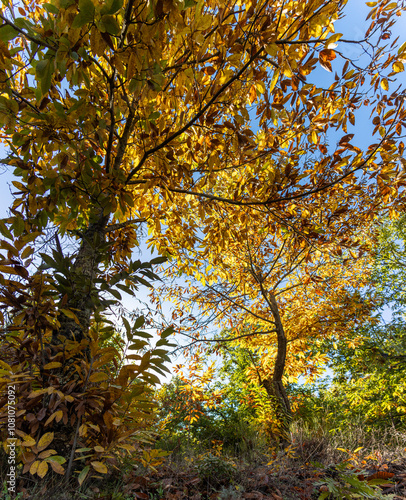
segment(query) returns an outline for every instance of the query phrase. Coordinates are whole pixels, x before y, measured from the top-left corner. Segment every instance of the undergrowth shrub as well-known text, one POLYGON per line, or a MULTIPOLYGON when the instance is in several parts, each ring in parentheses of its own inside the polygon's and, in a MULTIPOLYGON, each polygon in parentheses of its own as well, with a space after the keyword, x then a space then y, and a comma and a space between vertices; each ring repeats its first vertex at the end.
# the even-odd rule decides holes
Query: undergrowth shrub
POLYGON ((203 482, 211 486, 216 487, 224 483, 228 484, 233 478, 235 474, 235 466, 230 460, 224 457, 215 455, 208 453, 199 458, 196 463, 196 467, 200 478, 203 482))
MULTIPOLYGON (((10 452, 10 444, 15 443, 18 476, 28 475, 37 482, 49 474, 65 476, 65 483, 75 472, 80 485, 90 476, 105 475, 118 467, 123 454, 131 454, 134 460, 141 454, 143 444, 151 444, 155 435, 150 426, 155 418, 153 395, 153 387, 159 380, 154 372, 162 373, 166 370, 168 339, 173 330, 168 329, 162 333, 156 348, 152 348, 147 340, 151 335, 140 330, 144 322, 144 317, 137 318, 132 325, 123 315, 122 324, 127 336, 125 341, 118 329, 102 315, 103 305, 101 298, 96 295, 93 299, 97 307, 89 330, 81 341, 71 340, 56 335, 63 316, 77 320, 75 311, 64 308, 64 300, 60 298, 60 284, 55 277, 40 270, 31 276, 19 255, 25 244, 16 242, 14 247, 8 244, 7 248, 12 254, 11 272, 18 275, 20 281, 10 280, 0 274, 0 304, 5 313, 2 317, 4 327, 0 350, 0 441, 4 450, 10 452), (9 421, 9 390, 14 394, 15 428, 10 434, 9 421)), ((133 272, 145 268, 146 264, 134 263, 133 272)))

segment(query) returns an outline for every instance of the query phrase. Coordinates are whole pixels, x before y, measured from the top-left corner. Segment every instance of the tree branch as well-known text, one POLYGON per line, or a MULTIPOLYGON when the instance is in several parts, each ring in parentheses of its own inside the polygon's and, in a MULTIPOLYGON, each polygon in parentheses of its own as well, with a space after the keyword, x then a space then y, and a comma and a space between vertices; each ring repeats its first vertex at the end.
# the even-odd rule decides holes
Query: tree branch
POLYGON ((134 224, 145 222, 148 220, 145 218, 141 218, 139 219, 134 219, 121 223, 119 223, 107 226, 104 230, 105 233, 111 232, 128 226, 134 224))
POLYGON ((198 112, 195 115, 191 120, 161 143, 151 149, 146 151, 136 167, 131 170, 127 177, 126 184, 128 184, 132 178, 141 168, 147 159, 152 155, 163 148, 190 128, 212 105, 221 94, 237 80, 239 79, 241 75, 245 72, 252 63, 260 54, 263 50, 262 46, 258 51, 253 54, 248 61, 228 82, 224 83, 203 108, 198 112))

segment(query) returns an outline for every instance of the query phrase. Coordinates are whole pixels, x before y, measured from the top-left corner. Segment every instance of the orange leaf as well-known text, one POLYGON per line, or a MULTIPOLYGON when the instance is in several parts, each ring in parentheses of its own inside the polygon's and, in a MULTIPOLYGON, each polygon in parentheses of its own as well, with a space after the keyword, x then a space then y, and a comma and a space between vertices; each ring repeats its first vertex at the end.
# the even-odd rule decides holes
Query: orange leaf
POLYGON ((332 68, 331 63, 330 61, 334 60, 336 57, 334 50, 330 49, 323 49, 319 54, 319 61, 322 67, 327 70, 327 71, 332 72, 332 68))

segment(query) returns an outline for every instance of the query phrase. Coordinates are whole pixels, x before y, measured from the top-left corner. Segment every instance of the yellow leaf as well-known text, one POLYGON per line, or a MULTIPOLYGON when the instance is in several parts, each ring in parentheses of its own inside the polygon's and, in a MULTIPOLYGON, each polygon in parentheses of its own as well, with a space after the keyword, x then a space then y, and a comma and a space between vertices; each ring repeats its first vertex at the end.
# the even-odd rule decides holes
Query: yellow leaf
POLYGON ((88 427, 86 424, 82 424, 79 429, 79 436, 82 437, 86 435, 88 427))
POLYGON ((255 85, 258 92, 260 92, 262 95, 265 91, 265 85, 263 81, 257 81, 255 85))
POLYGON ((278 45, 276 44, 269 44, 265 46, 265 50, 267 53, 269 55, 273 57, 277 55, 278 51, 278 45))
POLYGON ((268 89, 270 93, 274 89, 278 80, 280 73, 279 69, 277 70, 275 70, 271 81, 268 89))
POLYGON ((51 362, 47 364, 42 368, 47 369, 49 369, 58 368, 62 366, 62 363, 58 362, 51 362))
POLYGON ((380 84, 382 88, 386 91, 387 91, 389 90, 389 86, 388 81, 385 77, 384 79, 382 79, 380 84))
POLYGON ((315 144, 317 144, 318 140, 318 137, 316 131, 313 130, 311 134, 311 141, 315 144))
POLYGON ((112 428, 113 424, 113 418, 111 414, 107 412, 103 414, 103 419, 108 429, 112 428))
POLYGON ((254 104, 253 103, 257 97, 256 89, 254 85, 252 85, 249 91, 249 100, 250 104, 254 104))
POLYGON ((108 379, 109 377, 106 373, 102 372, 96 372, 98 373, 94 373, 90 376, 89 381, 93 383, 103 381, 108 379))
POLYGON ((60 421, 63 417, 63 412, 62 410, 58 410, 56 413, 56 418, 55 416, 56 422, 60 422, 60 421))
POLYGON ((405 42, 399 47, 398 51, 398 55, 402 54, 405 51, 406 47, 406 42, 405 42))
POLYGON ((117 69, 120 74, 123 75, 125 74, 125 69, 122 61, 120 57, 117 54, 112 57, 112 62, 113 66, 117 69))
POLYGON ((0 265, 0 272, 17 275, 19 274, 13 267, 2 265, 0 265))
POLYGON ((46 461, 42 461, 39 465, 37 471, 38 476, 42 478, 45 476, 48 470, 48 464, 46 461))
POLYGON ((287 78, 291 78, 293 75, 291 68, 288 65, 284 67, 282 71, 283 71, 283 73, 287 78))
POLYGON ((57 453, 56 450, 49 449, 42 452, 38 455, 38 458, 44 459, 50 457, 52 455, 57 453))
POLYGON ((41 437, 37 445, 37 447, 38 451, 42 451, 44 449, 53 441, 54 437, 54 433, 52 432, 48 432, 41 437))
POLYGON ((57 413, 55 413, 51 415, 46 421, 44 425, 45 426, 46 426, 56 418, 57 413))
POLYGON ((400 61, 396 61, 392 66, 394 72, 398 73, 399 72, 403 72, 404 70, 404 64, 400 61))
POLYGON ((36 474, 39 466, 41 462, 37 460, 38 461, 34 461, 30 467, 30 474, 32 475, 36 474))
POLYGON ((80 323, 77 317, 71 310, 65 309, 61 309, 59 310, 69 318, 74 320, 76 322, 74 323, 80 324, 80 323))
POLYGON ((103 452, 105 451, 103 447, 98 445, 94 447, 94 450, 97 452, 103 452))
POLYGON ((100 473, 105 474, 108 472, 106 465, 101 462, 95 461, 96 462, 91 462, 93 469, 100 473))
POLYGON ((1 366, 6 369, 6 370, 11 371, 11 369, 10 365, 9 365, 5 362, 1 360, 0 361, 0 366, 1 366))
POLYGON ((105 46, 106 45, 104 41, 101 36, 100 32, 94 27, 92 27, 90 38, 90 43, 91 49, 94 55, 97 55, 101 56, 103 54, 105 46))

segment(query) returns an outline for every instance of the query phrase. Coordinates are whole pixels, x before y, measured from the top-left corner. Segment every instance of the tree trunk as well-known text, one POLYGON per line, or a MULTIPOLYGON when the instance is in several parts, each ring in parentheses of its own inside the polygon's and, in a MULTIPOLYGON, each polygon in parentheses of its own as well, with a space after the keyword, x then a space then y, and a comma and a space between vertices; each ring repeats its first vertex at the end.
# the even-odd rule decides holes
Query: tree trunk
POLYGON ((91 317, 95 309, 95 302, 92 293, 94 290, 94 281, 96 277, 100 260, 103 250, 101 249, 105 242, 105 230, 109 217, 98 211, 95 215, 95 222, 90 222, 86 231, 84 232, 78 253, 74 262, 70 270, 69 279, 71 286, 71 292, 68 296, 65 308, 73 311, 79 321, 79 324, 73 319, 65 315, 60 315, 60 328, 54 331, 52 340, 54 345, 59 343, 58 335, 70 340, 75 339, 80 342, 84 337, 90 326, 91 317))
POLYGON ((285 443, 289 442, 289 430, 292 414, 290 405, 282 380, 285 366, 287 346, 287 340, 281 320, 277 303, 273 294, 268 293, 268 303, 275 321, 275 325, 277 336, 277 354, 272 379, 266 379, 261 382, 267 392, 268 396, 273 400, 276 406, 276 415, 279 422, 281 443, 285 443))

